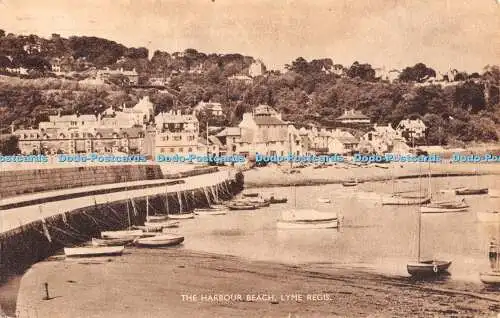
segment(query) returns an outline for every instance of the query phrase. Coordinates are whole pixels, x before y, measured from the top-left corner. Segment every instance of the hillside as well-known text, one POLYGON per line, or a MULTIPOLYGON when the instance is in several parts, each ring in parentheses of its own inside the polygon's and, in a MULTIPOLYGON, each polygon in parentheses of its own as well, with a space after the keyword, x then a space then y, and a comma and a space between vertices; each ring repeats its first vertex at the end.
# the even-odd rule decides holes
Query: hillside
POLYGON ((400 72, 398 80, 391 82, 382 79, 371 65, 356 62, 349 66, 336 65, 330 58, 307 61, 300 57, 288 64, 286 72, 268 71, 251 79, 251 83, 231 80, 232 75, 248 75, 248 69, 257 59, 239 54, 205 54, 192 49, 174 53, 156 51, 150 60, 146 48, 129 48, 109 40, 92 37, 72 37, 66 39, 54 34, 49 40, 33 36, 18 36, 0 31, 0 69, 23 66, 31 70, 29 76, 0 76, 0 121, 3 132, 7 132, 10 124, 18 126, 34 126, 52 113, 94 113, 110 106, 133 105, 143 94, 148 94, 157 106, 156 112, 178 107, 190 109, 200 101, 217 101, 222 103, 227 118, 217 124, 236 124, 244 112, 261 103, 269 104, 284 114, 283 118, 304 125, 311 123, 328 126, 345 110, 352 108, 360 110, 378 124, 396 123, 404 118, 421 118, 429 127, 426 144, 445 144, 449 142, 491 141, 497 140, 500 123, 500 105, 499 101, 500 69, 496 66, 489 66, 477 73, 456 72, 454 79, 445 79, 437 84, 428 81, 437 74, 434 70, 421 63, 406 68, 400 72), (139 74, 140 84, 146 84, 149 78, 157 76, 168 78, 168 90, 132 88, 114 83, 95 85, 82 84, 78 79, 85 78, 93 70, 105 67, 131 69, 135 68, 139 74), (62 70, 73 76, 57 79, 49 66, 57 58, 62 70))

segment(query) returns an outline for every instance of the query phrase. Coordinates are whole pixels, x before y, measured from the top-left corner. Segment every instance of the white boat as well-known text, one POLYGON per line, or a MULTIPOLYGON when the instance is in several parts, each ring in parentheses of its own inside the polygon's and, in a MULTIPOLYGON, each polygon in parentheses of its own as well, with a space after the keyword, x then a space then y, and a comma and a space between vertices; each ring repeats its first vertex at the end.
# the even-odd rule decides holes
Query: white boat
POLYGON ((338 221, 336 218, 335 220, 317 221, 290 221, 278 220, 275 226, 279 229, 319 229, 338 228, 338 221))
POLYGON ((405 197, 397 195, 392 195, 394 196, 387 197, 383 197, 382 200, 382 204, 385 205, 416 205, 425 204, 430 202, 430 198, 429 197, 419 198, 415 198, 405 197))
POLYGON ((164 228, 174 228, 179 226, 179 222, 178 221, 164 220, 166 221, 146 222, 144 224, 144 228, 145 228, 147 232, 158 231, 159 231, 164 228))
POLYGON ((225 215, 227 212, 227 208, 225 209, 213 209, 209 208, 207 209, 195 209, 194 212, 195 215, 203 216, 218 215, 225 215))
POLYGON ((420 211, 423 213, 439 213, 456 212, 460 212, 467 211, 469 207, 468 203, 467 205, 463 200, 461 201, 446 201, 434 202, 420 207, 420 211))
POLYGON ((163 234, 155 236, 146 238, 140 238, 135 240, 135 244, 139 246, 148 247, 160 247, 177 245, 183 242, 184 241, 184 237, 179 235, 171 234, 163 234))
POLYGON ((130 237, 128 238, 106 239, 104 239, 92 238, 92 243, 91 241, 92 246, 98 247, 99 246, 120 246, 132 243, 135 238, 136 237, 130 237))
POLYGON ((111 256, 120 255, 123 253, 125 246, 108 246, 106 247, 82 247, 68 248, 64 248, 64 252, 67 257, 83 257, 104 256, 111 256))
POLYGON ((104 238, 109 239, 126 238, 135 237, 139 237, 143 234, 143 230, 123 230, 121 231, 107 231, 101 232, 101 237, 104 238))
POLYGON ((286 211, 281 214, 281 218, 277 222, 277 228, 284 229, 309 229, 330 228, 334 228, 338 227, 338 217, 336 213, 320 212, 315 210, 309 209, 303 209, 301 210, 294 210, 286 211))
POLYGON ((465 187, 456 187, 458 188, 453 188, 443 189, 439 190, 440 193, 447 194, 455 194, 457 190, 463 190, 467 188, 465 187))
POLYGON ((316 200, 320 203, 331 203, 331 200, 329 199, 323 198, 319 198, 316 200))
POLYGON ((498 211, 491 211, 487 212, 477 212, 477 215, 478 221, 483 222, 500 222, 500 212, 498 211))
POLYGON ((492 271, 488 272, 484 272, 479 274, 480 278, 481 282, 482 282, 487 285, 496 285, 496 286, 500 285, 500 272, 498 271, 492 271))
POLYGON ((170 217, 167 215, 156 215, 152 216, 147 216, 146 219, 147 222, 164 221, 168 219, 170 217))
POLYGON ((195 217, 194 213, 184 213, 180 214, 171 214, 168 216, 170 220, 171 219, 181 220, 186 219, 191 219, 195 217))
POLYGON ((488 193, 490 197, 495 198, 500 198, 500 189, 490 189, 488 193))

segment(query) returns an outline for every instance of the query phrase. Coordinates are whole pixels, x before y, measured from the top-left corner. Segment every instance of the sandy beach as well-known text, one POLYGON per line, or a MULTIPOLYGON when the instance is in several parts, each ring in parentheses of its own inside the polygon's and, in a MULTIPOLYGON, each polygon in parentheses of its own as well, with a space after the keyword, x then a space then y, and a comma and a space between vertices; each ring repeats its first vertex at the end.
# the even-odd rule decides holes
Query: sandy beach
POLYGON ((189 251, 181 247, 170 249, 131 249, 121 257, 47 261, 36 264, 25 274, 21 282, 17 310, 20 317, 194 317, 226 317, 386 317, 390 316, 411 317, 449 316, 458 317, 491 317, 500 307, 500 296, 478 286, 466 283, 424 282, 412 282, 409 278, 383 276, 363 270, 321 264, 292 266, 276 263, 251 261, 235 257, 189 251), (49 284, 50 300, 43 300, 45 281, 49 284))
POLYGON ((304 168, 293 168, 297 173, 289 173, 290 169, 290 165, 285 164, 279 165, 272 165, 264 167, 256 167, 245 172, 245 188, 278 186, 307 185, 341 183, 350 179, 357 178, 360 182, 389 180, 392 178, 418 178, 419 175, 426 176, 430 173, 434 176, 445 176, 484 175, 492 174, 496 175, 500 174, 500 165, 493 163, 487 164, 459 163, 450 164, 442 163, 423 164, 409 163, 374 164, 358 166, 342 163, 327 166, 326 168, 316 169, 317 165, 310 165, 304 168))

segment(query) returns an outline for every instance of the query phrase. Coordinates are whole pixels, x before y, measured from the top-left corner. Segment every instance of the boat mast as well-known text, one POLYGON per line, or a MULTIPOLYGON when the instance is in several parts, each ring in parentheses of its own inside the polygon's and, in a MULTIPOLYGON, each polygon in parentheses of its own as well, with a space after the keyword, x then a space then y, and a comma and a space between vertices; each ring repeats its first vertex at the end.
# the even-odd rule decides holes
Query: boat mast
POLYGON ((146 220, 148 219, 149 215, 149 196, 147 196, 146 199, 146 220))
MULTIPOLYGON (((291 156, 292 154, 292 148, 291 137, 291 133, 289 133, 289 150, 291 156)), ((291 159, 290 161, 290 169, 294 168, 293 167, 293 164, 291 159)))
MULTIPOLYGON (((420 263, 421 253, 421 203, 419 203, 418 212, 418 228, 417 247, 417 262, 420 263)), ((419 193, 421 194, 422 185, 421 178, 421 163, 419 163, 419 193)))
POLYGON ((168 196, 168 192, 167 187, 168 189, 168 184, 166 184, 165 187, 165 197, 166 213, 167 217, 169 214, 168 196))
POLYGON ((129 201, 127 201, 127 213, 128 219, 129 229, 131 226, 131 221, 130 212, 129 205, 129 201))
POLYGON ((430 160, 428 163, 428 195, 429 199, 432 198, 432 194, 431 181, 431 169, 430 160))

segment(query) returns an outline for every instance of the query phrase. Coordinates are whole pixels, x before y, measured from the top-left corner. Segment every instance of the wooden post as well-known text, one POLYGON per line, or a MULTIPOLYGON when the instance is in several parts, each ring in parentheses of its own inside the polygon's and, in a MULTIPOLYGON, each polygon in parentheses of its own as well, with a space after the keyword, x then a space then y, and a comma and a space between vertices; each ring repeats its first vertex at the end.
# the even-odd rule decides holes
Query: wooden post
POLYGON ((49 295, 48 284, 47 282, 44 283, 45 293, 45 298, 44 296, 43 300, 48 300, 50 299, 49 295))

